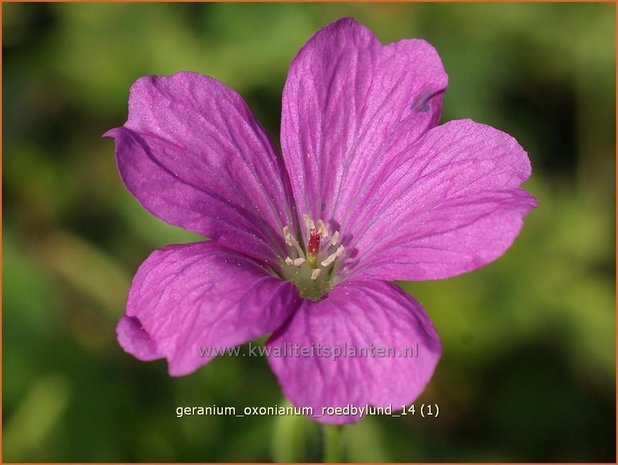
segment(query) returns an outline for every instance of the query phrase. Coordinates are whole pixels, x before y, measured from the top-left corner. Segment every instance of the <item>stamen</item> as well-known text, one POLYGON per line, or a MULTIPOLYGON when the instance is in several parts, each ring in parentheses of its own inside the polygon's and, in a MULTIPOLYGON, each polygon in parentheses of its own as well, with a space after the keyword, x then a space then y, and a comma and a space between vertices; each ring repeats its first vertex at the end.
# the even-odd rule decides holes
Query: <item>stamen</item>
POLYGON ((329 236, 329 233, 327 228, 325 224, 322 219, 319 219, 317 222, 317 228, 319 231, 322 237, 325 238, 329 236))
POLYGON ((307 214, 303 214, 303 218, 308 230, 310 231, 314 229, 315 229, 315 224, 311 217, 307 214))
POLYGON ((303 257, 305 256, 304 252, 300 246, 300 244, 295 240, 293 240, 293 245, 295 248, 299 257, 303 257))
POLYGON ((326 259, 321 262, 321 266, 326 267, 327 267, 333 263, 338 257, 342 255, 344 251, 344 246, 340 245, 335 252, 328 256, 326 259))
POLYGON ((334 246, 338 243, 340 235, 339 230, 335 231, 332 237, 331 238, 330 243, 333 247, 334 246))
POLYGON ((286 257, 285 259, 285 263, 288 265, 292 266, 294 263, 294 262, 290 257, 286 257))
POLYGON ((336 260, 337 256, 335 253, 333 253, 320 263, 322 267, 327 267, 331 264, 336 260))
POLYGON ((302 266, 305 262, 306 261, 305 259, 301 257, 294 260, 292 262, 294 266, 298 267, 302 266))
POLYGON ((299 257, 303 257, 305 256, 304 252, 300 246, 298 242, 293 236, 288 225, 283 228, 283 232, 286 244, 289 246, 294 247, 299 257))
POLYGON ((289 226, 285 226, 283 229, 283 233, 285 241, 288 246, 292 246, 293 244, 292 239, 293 241, 293 237, 290 230, 289 226))
POLYGON ((319 277, 321 270, 322 269, 314 269, 312 272, 311 276, 311 280, 315 280, 319 277))

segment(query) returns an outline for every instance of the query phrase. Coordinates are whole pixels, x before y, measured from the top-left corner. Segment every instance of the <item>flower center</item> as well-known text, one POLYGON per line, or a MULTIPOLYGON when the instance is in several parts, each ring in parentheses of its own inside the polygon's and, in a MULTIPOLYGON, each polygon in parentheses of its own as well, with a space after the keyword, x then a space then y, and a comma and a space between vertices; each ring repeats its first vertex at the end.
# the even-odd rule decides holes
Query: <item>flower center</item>
POLYGON ((340 243, 340 233, 336 230, 331 236, 323 220, 319 219, 315 223, 310 216, 305 214, 303 218, 307 229, 307 241, 305 246, 301 235, 294 237, 288 225, 283 228, 283 233, 288 249, 288 255, 284 260, 282 264, 283 277, 296 285, 302 297, 312 300, 319 300, 332 286, 338 259, 344 252, 344 247, 340 243))

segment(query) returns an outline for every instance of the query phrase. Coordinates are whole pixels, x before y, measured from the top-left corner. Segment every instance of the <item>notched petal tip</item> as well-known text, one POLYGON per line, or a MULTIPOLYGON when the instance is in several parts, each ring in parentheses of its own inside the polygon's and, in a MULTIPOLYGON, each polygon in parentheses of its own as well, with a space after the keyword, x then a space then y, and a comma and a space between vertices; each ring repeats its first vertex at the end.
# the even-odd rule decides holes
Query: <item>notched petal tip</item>
POLYGON ((342 18, 324 27, 308 40, 291 64, 284 89, 281 131, 281 147, 295 197, 304 201, 303 209, 327 219, 334 218, 344 224, 369 201, 371 191, 396 165, 396 158, 401 151, 389 151, 401 137, 411 144, 439 122, 442 105, 442 95, 449 81, 436 49, 423 39, 409 39, 383 44, 369 28, 351 18, 342 18), (405 122, 405 131, 401 135, 394 133, 405 122))

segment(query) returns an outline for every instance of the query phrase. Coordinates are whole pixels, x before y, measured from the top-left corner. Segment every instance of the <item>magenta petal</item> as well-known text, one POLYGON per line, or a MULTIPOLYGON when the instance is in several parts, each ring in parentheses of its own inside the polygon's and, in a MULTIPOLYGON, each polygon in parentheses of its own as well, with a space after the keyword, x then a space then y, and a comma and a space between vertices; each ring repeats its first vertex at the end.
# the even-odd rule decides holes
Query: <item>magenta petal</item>
POLYGON ((169 223, 194 231, 242 252, 265 260, 274 257, 273 249, 283 250, 282 227, 290 223, 289 199, 286 174, 263 130, 239 95, 214 79, 195 73, 184 72, 165 77, 144 76, 134 83, 130 92, 128 120, 123 127, 109 131, 106 135, 116 138, 116 153, 120 172, 127 187, 148 211, 169 223))
POLYGON ((208 242, 183 245, 172 245, 154 252, 140 267, 134 279, 129 294, 126 313, 119 322, 117 330, 119 343, 125 350, 141 360, 167 358, 170 375, 179 376, 191 373, 224 350, 268 333, 279 327, 298 305, 298 294, 294 286, 273 276, 253 260, 208 242), (200 348, 208 348, 211 352, 205 355, 200 348))
POLYGON ((359 416, 320 416, 323 407, 338 407, 370 405, 398 409, 416 399, 431 378, 441 353, 439 338, 430 320, 418 302, 394 285, 379 281, 350 281, 336 286, 324 300, 316 302, 305 301, 289 322, 272 336, 267 344, 268 360, 285 394, 298 407, 311 407, 317 421, 332 423, 345 423, 359 421, 359 416), (391 356, 351 356, 351 349, 369 351, 374 346, 374 355, 383 349, 391 356), (294 353, 294 347, 311 349, 320 346, 322 356, 302 356, 300 350, 294 353), (338 358, 327 356, 325 349, 334 353, 338 348, 347 352, 338 358))
POLYGON ((418 137, 438 122, 441 110, 442 94, 447 85, 447 77, 435 49, 425 41, 410 39, 383 46, 369 29, 349 17, 329 25, 316 33, 306 44, 291 64, 283 95, 281 139, 284 158, 300 213, 308 213, 313 217, 336 221, 347 212, 348 206, 356 197, 358 189, 375 178, 376 169, 391 163, 383 149, 388 143, 395 128, 406 121, 410 137, 418 137))
POLYGON ((445 278, 478 268, 496 259, 508 249, 521 229, 524 216, 537 205, 535 199, 519 187, 530 176, 531 166, 526 153, 513 137, 494 128, 467 120, 451 121, 431 130, 419 141, 406 140, 405 134, 401 133, 389 150, 394 161, 392 168, 375 184, 366 186, 359 194, 359 201, 363 206, 363 215, 354 215, 350 228, 354 236, 351 247, 357 250, 357 254, 349 264, 357 275, 381 279, 421 280, 445 278))

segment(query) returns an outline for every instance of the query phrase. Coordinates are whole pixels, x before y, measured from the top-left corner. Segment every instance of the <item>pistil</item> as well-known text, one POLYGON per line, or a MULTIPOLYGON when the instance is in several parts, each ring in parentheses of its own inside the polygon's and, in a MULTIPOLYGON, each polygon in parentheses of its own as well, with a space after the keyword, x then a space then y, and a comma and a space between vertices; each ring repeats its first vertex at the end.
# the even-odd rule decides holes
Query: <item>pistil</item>
POLYGON ((318 269, 318 254, 320 249, 320 245, 321 237, 320 233, 316 228, 310 230, 310 236, 308 244, 308 262, 311 268, 318 269))

